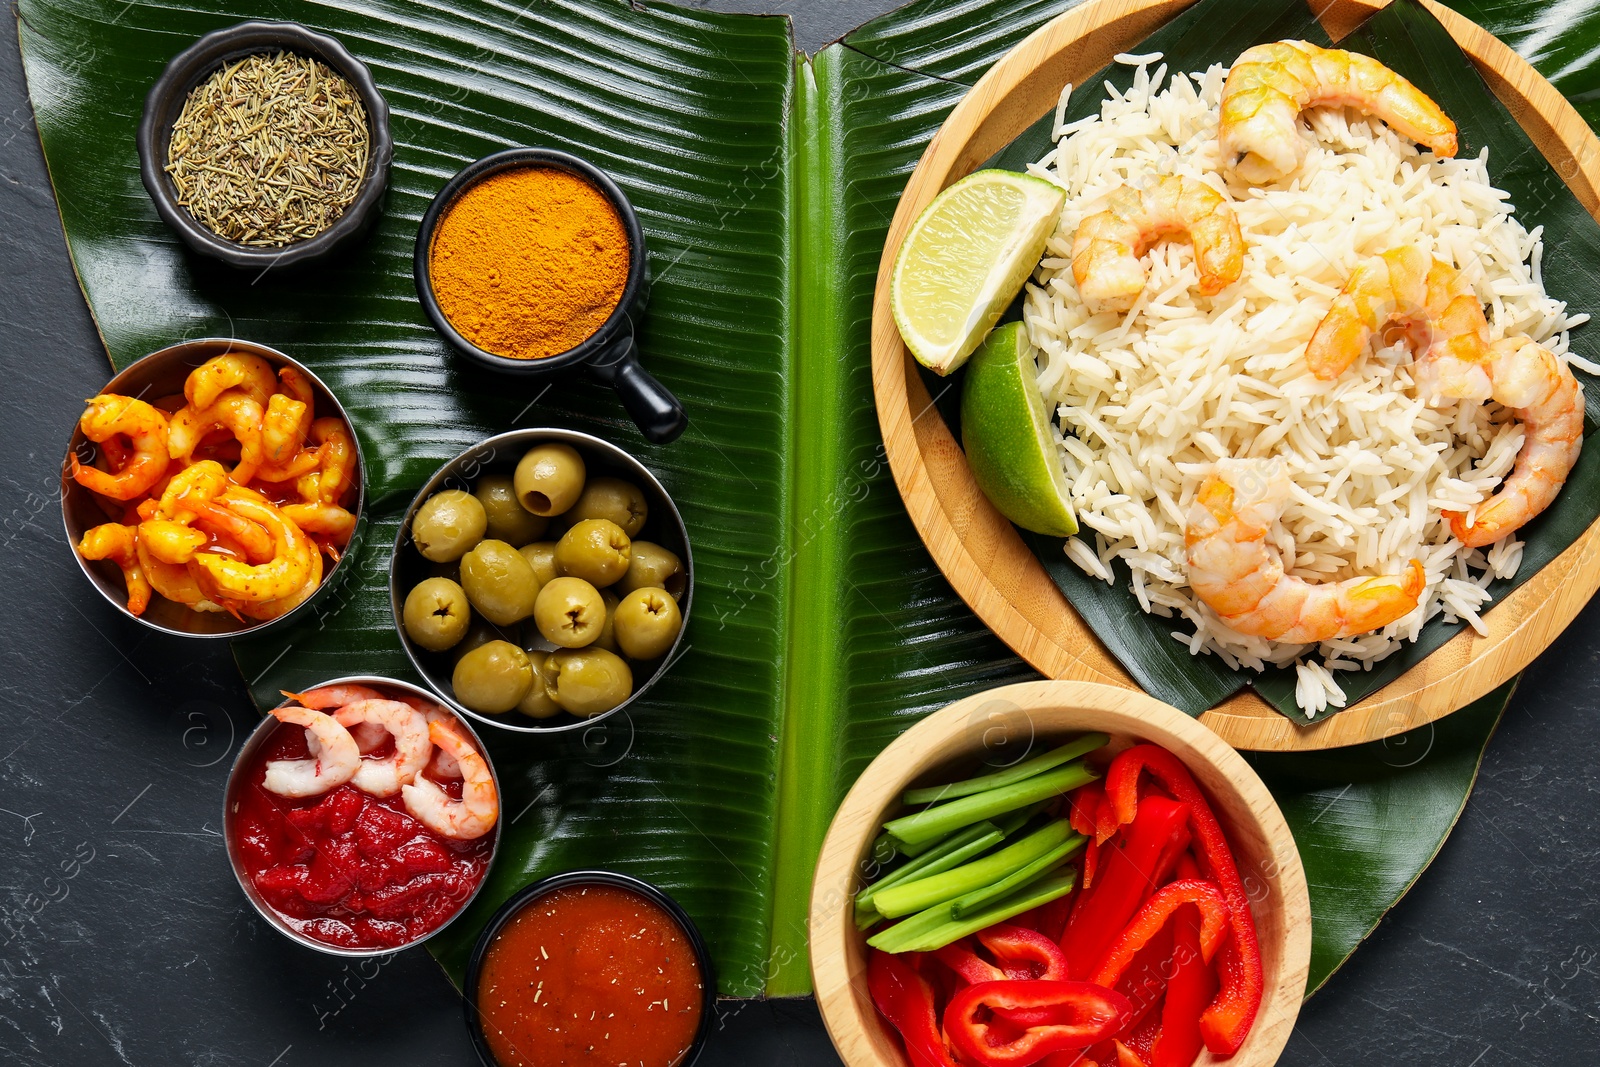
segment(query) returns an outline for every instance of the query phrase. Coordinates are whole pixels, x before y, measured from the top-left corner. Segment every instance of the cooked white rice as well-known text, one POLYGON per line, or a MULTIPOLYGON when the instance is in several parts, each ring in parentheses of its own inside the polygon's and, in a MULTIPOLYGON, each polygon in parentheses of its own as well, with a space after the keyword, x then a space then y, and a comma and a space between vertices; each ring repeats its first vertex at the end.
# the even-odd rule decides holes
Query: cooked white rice
POLYGON ((1030 171, 1066 188, 1063 219, 1027 292, 1024 321, 1040 355, 1040 389, 1058 414, 1066 476, 1083 531, 1065 544, 1068 557, 1087 574, 1111 582, 1111 559, 1126 563, 1140 608, 1178 622, 1171 634, 1194 654, 1212 653, 1237 669, 1296 664, 1298 705, 1310 716, 1347 701, 1335 672, 1371 669, 1436 615, 1480 630, 1490 580, 1516 574, 1523 543, 1509 538, 1484 550, 1468 550, 1450 535, 1442 510, 1467 511, 1489 498, 1513 464, 1524 433, 1497 403, 1426 406, 1413 384, 1410 351, 1402 346, 1368 354, 1335 382, 1318 382, 1303 362, 1306 344, 1357 261, 1406 242, 1421 245, 1458 267, 1486 304, 1492 338, 1522 333, 1566 355, 1569 329, 1585 320, 1545 293, 1540 276, 1541 230, 1526 231, 1488 178, 1486 158, 1439 160, 1358 113, 1324 109, 1308 114, 1317 142, 1293 180, 1263 189, 1219 177, 1216 127, 1225 67, 1166 79, 1156 55, 1119 57, 1139 68, 1126 95, 1108 85, 1099 116, 1064 125, 1057 110, 1056 147, 1030 171), (1185 574, 1184 514, 1212 461, 1227 457, 1279 457, 1295 488, 1271 540, 1295 574, 1314 581, 1399 572, 1412 557, 1423 561, 1429 585, 1417 610, 1378 632, 1313 646, 1279 644, 1234 632, 1190 592, 1185 574), (1079 221, 1113 188, 1167 173, 1198 178, 1230 194, 1247 247, 1242 280, 1214 298, 1199 296, 1191 245, 1170 240, 1151 251, 1149 285, 1131 312, 1089 315, 1078 298, 1069 258, 1079 221))

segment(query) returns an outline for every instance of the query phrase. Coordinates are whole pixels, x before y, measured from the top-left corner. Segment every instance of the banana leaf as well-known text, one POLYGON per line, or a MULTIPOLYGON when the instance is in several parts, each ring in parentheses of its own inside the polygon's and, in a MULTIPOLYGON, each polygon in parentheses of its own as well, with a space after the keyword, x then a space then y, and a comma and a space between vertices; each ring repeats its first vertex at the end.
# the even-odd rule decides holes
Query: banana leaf
MULTIPOLYGON (((1508 192, 1523 225, 1546 227, 1543 275, 1547 289, 1576 313, 1600 313, 1600 290, 1594 285, 1594 264, 1600 261, 1600 227, 1491 91, 1442 25, 1415 0, 1397 0, 1361 24, 1339 46, 1374 56, 1432 96, 1458 125, 1462 158, 1489 148, 1488 169, 1497 187, 1508 192)), ((1303 726, 1312 721, 1295 702, 1296 677, 1293 667, 1257 671, 1230 669, 1213 655, 1194 656, 1172 636, 1175 624, 1187 631, 1187 622, 1141 612, 1121 561, 1114 566, 1114 584, 1090 578, 1064 557, 1062 540, 1026 533, 1025 540, 1092 631, 1148 692, 1196 716, 1248 685, 1281 713, 1303 726)), ((1214 63, 1226 64, 1253 44, 1288 38, 1305 39, 1324 46, 1333 44, 1312 10, 1300 0, 1201 0, 1148 37, 1136 51, 1161 53, 1170 71, 1203 71, 1214 63)), ((1491 583, 1492 607, 1572 544, 1600 515, 1600 453, 1586 448, 1557 502, 1516 535, 1525 540, 1523 562, 1515 576, 1491 583)), ((1397 678, 1457 634, 1464 624, 1436 618, 1423 627, 1418 638, 1367 671, 1337 674, 1350 706, 1397 678)), ((1085 80, 1066 108, 1066 122, 1099 113, 1106 81, 1125 92, 1134 79, 1132 67, 1114 64, 1085 80)), ((1041 119, 988 162, 992 165, 1020 171, 1049 152, 1054 115, 1041 119)), ((1586 434, 1592 436, 1600 416, 1600 380, 1577 370, 1587 393, 1586 434)), ((1574 333, 1574 350, 1591 355, 1600 342, 1581 327, 1574 333)), ((1329 707, 1320 718, 1343 710, 1329 707)))
MULTIPOLYGON (((281 347, 312 365, 346 401, 369 460, 370 529, 353 579, 318 617, 275 639, 235 643, 237 661, 259 704, 272 704, 277 691, 356 671, 411 677, 395 637, 386 594, 388 547, 408 498, 441 461, 485 435, 516 425, 575 426, 623 444, 658 472, 684 512, 695 547, 698 589, 685 654, 639 709, 574 737, 487 737, 506 791, 501 856, 476 906, 429 946, 457 981, 472 941, 493 907, 530 879, 583 865, 618 868, 656 882, 680 900, 708 938, 725 996, 790 995, 807 990, 804 926, 813 858, 837 801, 873 755, 925 713, 971 692, 1032 676, 957 599, 919 542, 895 491, 875 424, 867 342, 872 283, 896 199, 925 144, 970 83, 1013 42, 1070 4, 998 0, 920 3, 877 21, 810 59, 796 55, 782 20, 583 0, 526 7, 476 0, 431 6, 279 0, 274 13, 335 34, 369 64, 393 108, 397 151, 385 216, 367 244, 339 263, 301 275, 235 278, 190 257, 158 221, 138 182, 132 137, 144 92, 167 59, 200 33, 254 15, 240 0, 203 0, 179 8, 142 0, 24 0, 19 27, 30 88, 75 267, 116 366, 182 337, 231 333, 281 347), (641 336, 648 366, 686 402, 691 428, 671 447, 649 446, 630 428, 610 393, 579 377, 521 396, 458 365, 420 315, 410 280, 410 239, 430 196, 466 160, 521 142, 571 148, 610 170, 641 210, 657 285, 641 336)), ((1396 769, 1370 753, 1301 780, 1287 762, 1279 786, 1291 800, 1349 777, 1320 816, 1294 822, 1304 852, 1326 851, 1321 878, 1342 892, 1319 898, 1318 945, 1338 961, 1438 849, 1465 797, 1503 696, 1460 716, 1459 759, 1430 758, 1396 769)))

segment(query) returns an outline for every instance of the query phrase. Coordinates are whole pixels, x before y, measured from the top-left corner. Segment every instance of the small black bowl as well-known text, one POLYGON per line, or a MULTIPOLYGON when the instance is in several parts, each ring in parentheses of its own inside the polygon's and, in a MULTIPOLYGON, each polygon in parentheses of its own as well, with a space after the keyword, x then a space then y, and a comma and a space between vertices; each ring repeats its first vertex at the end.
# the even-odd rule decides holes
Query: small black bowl
MULTIPOLYGON (((587 729, 632 705, 665 674, 683 643, 690 623, 695 574, 687 527, 670 495, 645 465, 618 446, 581 432, 550 428, 532 428, 506 432, 482 441, 445 463, 416 494, 401 521, 391 556, 389 576, 392 615, 399 639, 414 668, 444 703, 457 712, 489 726, 524 734, 545 734, 587 729), (580 454, 590 475, 610 475, 632 482, 645 494, 650 512, 639 539, 654 542, 675 553, 684 564, 685 580, 679 606, 683 622, 677 638, 662 657, 635 664, 634 692, 618 706, 585 718, 566 713, 546 720, 533 720, 514 711, 499 715, 476 712, 455 700, 452 685, 454 658, 451 652, 429 652, 414 643, 402 623, 404 602, 412 587, 436 573, 435 567, 413 547, 411 521, 425 500, 444 489, 471 491, 480 475, 512 473, 521 457, 533 446, 549 443, 567 444, 580 454)), ((513 624, 505 638, 517 642, 518 630, 523 624, 513 624)))
POLYGON ((709 952, 693 921, 671 897, 653 885, 628 875, 604 870, 581 870, 552 876, 531 884, 510 897, 493 915, 480 934, 469 957, 463 989, 464 1013, 468 1030, 483 1067, 504 1067, 493 1054, 484 1035, 481 1018, 477 1008, 477 987, 487 950, 503 926, 529 903, 557 889, 577 885, 606 885, 632 892, 659 906, 678 923, 694 953, 702 975, 702 1012, 695 1038, 684 1056, 674 1067, 693 1067, 708 1039, 716 998, 716 981, 709 952))
POLYGON ((388 104, 377 88, 367 67, 333 38, 294 23, 250 21, 209 33, 173 58, 148 93, 137 137, 142 181, 161 217, 196 252, 241 269, 285 268, 325 258, 363 235, 375 222, 386 186, 393 152, 388 104), (178 203, 175 189, 164 169, 172 129, 191 90, 220 67, 253 54, 280 50, 318 59, 345 78, 361 98, 370 126, 367 170, 356 198, 330 227, 315 236, 279 247, 251 247, 223 238, 203 225, 178 203))
POLYGON ((531 378, 545 377, 582 365, 617 392, 626 411, 648 440, 665 444, 677 438, 687 426, 687 417, 677 398, 641 366, 634 334, 649 298, 650 283, 645 238, 632 204, 611 178, 592 164, 565 152, 540 148, 515 148, 484 156, 460 170, 435 196, 419 227, 414 254, 414 275, 421 304, 435 327, 464 357, 491 371, 531 378), (624 290, 616 308, 591 336, 567 351, 539 359, 520 359, 498 355, 479 348, 453 327, 439 306, 431 283, 430 262, 435 227, 456 198, 473 185, 497 172, 529 166, 563 169, 587 181, 608 198, 622 222, 629 240, 629 268, 624 290))

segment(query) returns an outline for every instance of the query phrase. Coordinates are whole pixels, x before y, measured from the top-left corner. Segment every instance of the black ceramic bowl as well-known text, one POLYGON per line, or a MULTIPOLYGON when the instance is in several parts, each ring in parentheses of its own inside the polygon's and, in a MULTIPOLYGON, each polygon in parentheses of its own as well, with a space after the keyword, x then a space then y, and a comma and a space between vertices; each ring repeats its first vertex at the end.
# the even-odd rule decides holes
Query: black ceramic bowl
POLYGON ((420 301, 435 327, 465 358, 490 371, 529 378, 545 377, 582 366, 616 391, 629 415, 647 439, 660 444, 676 439, 688 422, 679 400, 641 366, 635 341, 636 328, 648 300, 650 285, 645 237, 633 207, 616 183, 600 169, 569 153, 544 148, 517 148, 494 153, 465 166, 438 192, 419 226, 414 255, 414 273, 420 301), (435 227, 457 197, 479 181, 499 172, 529 166, 551 167, 570 172, 590 183, 610 201, 622 222, 629 240, 629 270, 622 297, 608 319, 584 341, 567 351, 539 359, 520 359, 498 355, 478 347, 456 330, 440 308, 431 282, 430 263, 435 227))
POLYGON ((321 259, 351 244, 368 230, 377 217, 387 181, 393 151, 388 106, 364 64, 349 53, 337 40, 294 23, 251 21, 208 33, 171 60, 148 94, 137 137, 142 181, 162 219, 196 252, 241 269, 285 268, 321 259), (368 169, 356 198, 334 224, 315 236, 280 247, 250 247, 216 235, 178 204, 175 188, 164 170, 171 131, 191 90, 220 67, 252 54, 281 50, 321 60, 347 80, 363 101, 369 125, 368 169))
MULTIPOLYGON (((199 612, 155 595, 144 613, 136 616, 127 610, 125 585, 120 571, 112 561, 88 561, 75 550, 87 529, 115 520, 101 508, 95 495, 70 478, 68 458, 73 452, 84 465, 93 461, 97 446, 85 437, 76 419, 62 465, 61 490, 63 521, 70 550, 87 578, 107 601, 129 618, 158 631, 183 637, 232 638, 282 629, 316 611, 353 570, 366 529, 364 463, 359 440, 353 429, 350 435, 356 454, 356 497, 350 509, 357 517, 357 527, 339 562, 324 568, 323 582, 315 594, 276 620, 247 623, 221 612, 199 612)), ((260 356, 275 367, 292 366, 306 376, 315 391, 317 416, 336 416, 348 427, 351 421, 336 397, 310 370, 280 351, 247 341, 211 338, 184 342, 147 355, 110 380, 100 392, 155 400, 184 393, 184 381, 192 370, 213 357, 231 352, 260 356)))
MULTIPOLYGON (((490 831, 494 836, 488 863, 481 878, 471 892, 461 900, 452 915, 432 930, 397 948, 348 948, 317 940, 298 930, 267 902, 245 871, 240 842, 232 816, 240 795, 247 787, 244 769, 252 764, 257 753, 281 729, 295 729, 267 714, 243 743, 231 767, 225 787, 222 824, 225 848, 231 868, 244 894, 260 916, 279 933, 300 945, 322 953, 349 958, 381 956, 420 944, 434 936, 467 909, 489 879, 501 839, 502 828, 498 824, 490 831)), ((308 686, 306 690, 341 684, 366 686, 396 697, 411 695, 432 701, 432 696, 417 686, 380 676, 347 676, 308 686)), ((494 780, 497 793, 503 800, 504 794, 491 757, 481 738, 470 725, 457 717, 457 721, 482 756, 494 780)))
MULTIPOLYGON (((399 527, 390 563, 390 595, 395 626, 408 657, 429 686, 454 710, 493 727, 524 733, 541 734, 586 729, 630 706, 644 695, 673 662, 689 628, 694 584, 694 567, 687 529, 675 504, 649 469, 622 449, 593 436, 568 430, 546 428, 510 431, 487 439, 444 464, 414 498, 399 527), (634 483, 646 497, 650 513, 638 539, 657 543, 675 553, 683 562, 686 582, 679 603, 683 623, 677 638, 664 655, 652 661, 629 661, 634 673, 634 691, 617 707, 585 718, 565 713, 549 719, 535 720, 514 711, 499 716, 476 712, 455 701, 451 681, 455 658, 453 651, 430 652, 412 642, 402 622, 406 594, 423 579, 434 576, 438 565, 427 560, 413 547, 411 522, 424 500, 445 489, 471 490, 479 477, 488 474, 511 474, 528 449, 547 442, 570 444, 584 459, 588 476, 611 475, 634 483)), ((529 621, 500 629, 504 638, 527 648, 550 649, 529 621)))
POLYGON ((605 885, 633 892, 659 906, 678 923, 694 952, 702 977, 702 1009, 699 1027, 690 1048, 674 1067, 692 1067, 706 1044, 715 1010, 716 983, 710 955, 693 921, 671 897, 653 885, 628 875, 602 870, 582 870, 552 876, 531 884, 510 897, 492 917, 479 935, 468 961, 464 986, 464 1013, 468 1030, 483 1067, 503 1067, 494 1055, 483 1032, 481 1017, 477 1007, 477 986, 487 950, 503 926, 527 905, 555 890, 568 886, 605 885))

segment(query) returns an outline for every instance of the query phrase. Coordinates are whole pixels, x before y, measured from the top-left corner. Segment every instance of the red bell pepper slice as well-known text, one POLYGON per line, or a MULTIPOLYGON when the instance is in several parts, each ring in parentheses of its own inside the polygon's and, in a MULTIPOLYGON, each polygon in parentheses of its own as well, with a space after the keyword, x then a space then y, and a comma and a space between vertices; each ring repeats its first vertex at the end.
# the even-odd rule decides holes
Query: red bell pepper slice
POLYGON ((1198 908, 1201 918, 1200 937, 1200 956, 1208 964, 1231 929, 1229 910, 1220 890, 1213 883, 1202 880, 1180 880, 1168 884, 1152 896, 1125 930, 1119 935, 1091 980, 1097 984, 1114 987, 1140 950, 1152 940, 1181 906, 1191 904, 1198 908))
POLYGON ((1102 852, 1094 889, 1078 897, 1062 941, 1072 978, 1085 979, 1096 970, 1114 938, 1122 931, 1147 896, 1159 886, 1160 867, 1176 862, 1189 819, 1188 804, 1153 795, 1138 805, 1138 811, 1121 844, 1115 843, 1102 852))
POLYGON ((1086 837, 1093 837, 1096 829, 1096 817, 1100 802, 1106 796, 1100 783, 1096 781, 1080 787, 1070 794, 1069 823, 1074 831, 1086 837))
POLYGON ((1136 1052, 1123 1042, 1119 1040, 1114 1043, 1117 1056, 1117 1067, 1147 1067, 1136 1052))
POLYGON ((1161 1027, 1148 1059, 1149 1067, 1190 1067, 1204 1046, 1199 1026, 1201 1015, 1218 991, 1218 983, 1213 971, 1203 959, 1201 936, 1201 918, 1192 907, 1184 906, 1178 909, 1173 919, 1174 945, 1171 961, 1171 973, 1161 1014, 1161 1027))
POLYGON ((1005 980, 1009 977, 1001 968, 984 960, 973 951, 965 938, 936 950, 934 956, 968 985, 1005 980))
POLYGON ((912 1067, 957 1067, 946 1050, 939 1028, 933 989, 924 977, 908 962, 896 955, 874 950, 868 956, 868 989, 877 1008, 902 1037, 912 1067))
POLYGON ((1222 829, 1193 776, 1177 757, 1156 745, 1142 744, 1124 751, 1112 761, 1103 784, 1122 824, 1136 819, 1141 804, 1137 793, 1141 772, 1147 771, 1171 796, 1190 806, 1192 831, 1202 872, 1219 886, 1232 915, 1233 934, 1220 960, 1221 990, 1202 1016, 1201 1030, 1206 1047, 1216 1056, 1230 1056, 1240 1048, 1252 1025, 1263 997, 1264 975, 1259 943, 1249 906, 1249 898, 1222 829))
POLYGON ((1056 942, 1036 931, 1002 922, 977 932, 978 941, 995 957, 1006 978, 1017 979, 1067 980, 1068 958, 1056 942))
POLYGON ((1116 1033, 1129 1006, 1125 998, 1111 990, 1082 982, 1037 980, 1008 980, 968 986, 953 997, 944 1014, 944 1032, 961 1059, 977 1067, 1027 1067, 1052 1053, 1085 1048, 1116 1033), (1019 1034, 1015 1024, 994 1015, 1039 1011, 1049 1011, 1050 1023, 1025 1027, 1019 1034))

